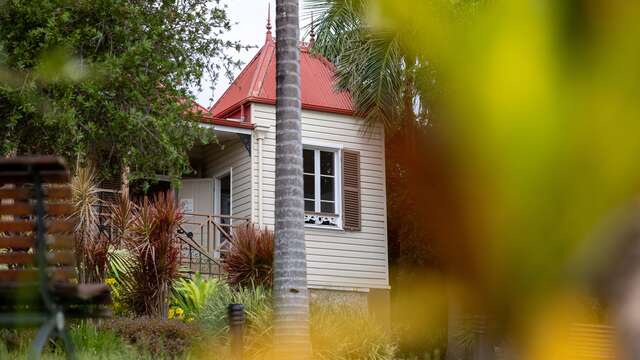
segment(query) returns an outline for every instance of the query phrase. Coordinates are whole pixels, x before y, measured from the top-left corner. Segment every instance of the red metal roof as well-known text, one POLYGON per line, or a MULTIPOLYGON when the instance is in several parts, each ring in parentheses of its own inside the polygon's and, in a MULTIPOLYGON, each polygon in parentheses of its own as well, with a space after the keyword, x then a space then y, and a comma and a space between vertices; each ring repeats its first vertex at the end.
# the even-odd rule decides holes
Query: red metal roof
POLYGON ((210 115, 204 115, 200 118, 200 122, 205 123, 239 128, 246 129, 252 129, 256 126, 248 122, 237 121, 226 119, 214 117, 210 115))
POLYGON ((193 101, 190 111, 191 111, 199 115, 196 121, 203 123, 210 124, 227 126, 246 129, 253 129, 254 125, 249 122, 238 121, 215 117, 209 113, 207 109, 201 105, 197 101, 193 101))
MULTIPOLYGON (((209 110, 210 114, 216 117, 223 118, 238 110, 241 105, 250 102, 275 104, 276 80, 275 51, 275 42, 268 31, 265 43, 251 61, 242 71, 221 97, 209 110)), ((345 114, 354 114, 350 93, 336 91, 334 87, 334 67, 326 58, 310 53, 307 44, 302 44, 300 48, 301 54, 300 59, 301 93, 302 108, 306 109, 345 114)))
POLYGON ((190 111, 194 112, 195 113, 199 113, 208 114, 208 109, 207 109, 196 101, 192 101, 192 105, 190 111))

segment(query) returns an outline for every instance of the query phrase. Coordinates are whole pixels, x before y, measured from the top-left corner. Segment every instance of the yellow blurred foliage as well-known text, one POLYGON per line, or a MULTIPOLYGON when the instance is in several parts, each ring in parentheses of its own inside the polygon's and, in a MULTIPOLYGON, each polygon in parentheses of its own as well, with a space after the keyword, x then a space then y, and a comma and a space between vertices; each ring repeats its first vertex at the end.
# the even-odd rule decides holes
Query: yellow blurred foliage
MULTIPOLYGON (((444 142, 458 177, 449 181, 456 194, 464 200, 461 223, 468 227, 473 254, 478 254, 481 284, 471 284, 491 312, 515 328, 533 323, 531 317, 541 311, 545 312, 542 328, 559 330, 574 308, 563 299, 581 286, 568 277, 572 261, 583 248, 595 246, 592 234, 609 216, 627 205, 639 194, 640 186, 640 74, 640 3, 627 1, 512 1, 378 0, 371 12, 371 23, 378 28, 396 32, 407 50, 422 56, 434 64, 442 91, 438 103, 441 116, 435 120, 435 135, 448 140, 444 142)), ((556 345, 552 331, 540 331, 532 353, 536 359, 567 358, 561 343, 556 345)))

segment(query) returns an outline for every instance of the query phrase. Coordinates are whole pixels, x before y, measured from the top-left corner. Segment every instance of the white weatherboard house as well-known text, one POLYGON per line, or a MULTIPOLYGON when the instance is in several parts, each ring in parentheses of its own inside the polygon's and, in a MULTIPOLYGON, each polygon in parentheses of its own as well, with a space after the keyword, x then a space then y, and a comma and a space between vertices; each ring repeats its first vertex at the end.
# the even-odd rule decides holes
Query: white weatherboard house
MULTIPOLYGON (((363 120, 355 115, 349 93, 335 91, 333 84, 333 66, 326 59, 309 53, 307 44, 301 44, 302 139, 304 150, 305 233, 309 287, 314 294, 346 295, 384 305, 387 301, 389 288, 386 205, 384 135, 382 127, 363 135, 363 120)), ((184 178, 178 194, 185 211, 192 212, 194 220, 216 214, 210 219, 225 226, 248 220, 263 228, 274 228, 275 146, 275 43, 269 30, 264 45, 216 103, 206 113, 202 120, 204 126, 214 129, 220 143, 196 147, 191 153, 191 161, 196 173, 194 178, 184 178)), ((225 236, 219 232, 214 243, 206 246, 218 257, 225 236)), ((194 238, 202 237, 205 227, 201 226, 194 238)), ((210 224, 211 231, 216 232, 216 224, 210 224)))

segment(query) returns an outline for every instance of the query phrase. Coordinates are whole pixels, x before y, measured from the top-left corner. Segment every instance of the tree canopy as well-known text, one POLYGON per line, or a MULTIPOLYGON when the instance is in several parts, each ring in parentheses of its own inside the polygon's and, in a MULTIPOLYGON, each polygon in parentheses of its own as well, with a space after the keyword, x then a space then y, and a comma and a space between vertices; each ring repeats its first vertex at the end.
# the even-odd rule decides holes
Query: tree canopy
POLYGON ((61 155, 72 161, 77 158, 94 160, 104 176, 124 165, 129 166, 131 179, 150 178, 161 172, 176 177, 189 170, 187 151, 196 141, 209 142, 213 136, 193 121, 197 116, 189 88, 201 87, 202 78, 207 75, 215 79, 239 64, 233 60, 231 51, 242 49, 239 43, 221 40, 221 35, 230 29, 230 23, 223 4, 201 0, 158 0, 154 1, 92 0, 70 1, 64 0, 12 1, 0 2, 0 154, 44 153, 61 155))

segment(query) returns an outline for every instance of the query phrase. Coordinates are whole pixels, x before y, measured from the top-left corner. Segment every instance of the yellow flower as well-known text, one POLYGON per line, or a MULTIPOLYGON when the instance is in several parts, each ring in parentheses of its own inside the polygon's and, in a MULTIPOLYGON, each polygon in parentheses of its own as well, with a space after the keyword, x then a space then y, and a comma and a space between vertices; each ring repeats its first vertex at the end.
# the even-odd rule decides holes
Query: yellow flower
POLYGON ((170 308, 168 312, 168 319, 172 319, 173 318, 175 313, 174 309, 170 308))
POLYGON ((186 319, 187 324, 188 323, 193 321, 195 319, 192 317, 190 317, 186 319))
POLYGON ((107 278, 105 281, 106 284, 110 286, 112 286, 116 283, 116 279, 114 278, 107 278))
POLYGON ((175 313, 177 317, 181 318, 184 314, 184 310, 182 308, 178 307, 175 309, 175 313))

